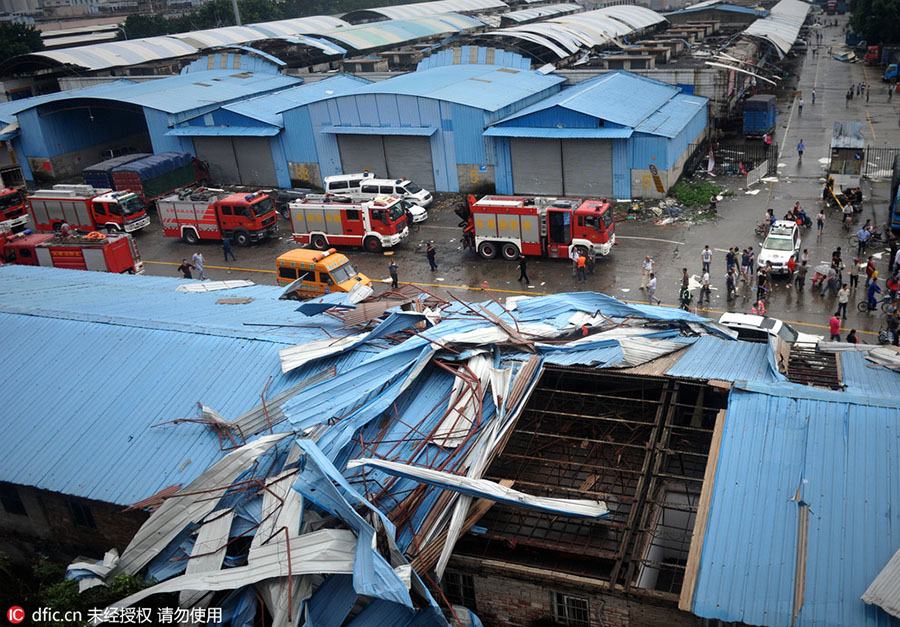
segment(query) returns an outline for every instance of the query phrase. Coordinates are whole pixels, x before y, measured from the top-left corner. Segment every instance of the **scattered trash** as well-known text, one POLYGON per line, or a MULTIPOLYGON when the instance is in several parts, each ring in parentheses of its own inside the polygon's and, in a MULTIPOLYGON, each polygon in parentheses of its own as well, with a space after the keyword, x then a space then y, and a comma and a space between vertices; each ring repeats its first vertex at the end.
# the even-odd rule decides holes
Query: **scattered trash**
POLYGON ((621 288, 621 291, 625 293, 627 293, 631 291, 631 288, 621 288))
POLYGON ((757 190, 748 190, 746 193, 746 195, 754 195, 758 194, 761 190, 759 189, 755 189, 757 190))
POLYGON ((436 278, 437 281, 442 282, 446 280, 443 278, 436 278))
POLYGON ((546 283, 547 282, 542 282, 541 281, 540 286, 544 286, 546 283))
POLYGON ((761 179, 761 181, 769 183, 775 183, 779 182, 779 181, 778 177, 765 177, 761 179))
MULTIPOLYGON (((787 164, 782 162, 781 162, 777 164, 778 169, 779 168, 786 167, 787 164)), ((766 180, 764 177, 762 180, 766 180)))

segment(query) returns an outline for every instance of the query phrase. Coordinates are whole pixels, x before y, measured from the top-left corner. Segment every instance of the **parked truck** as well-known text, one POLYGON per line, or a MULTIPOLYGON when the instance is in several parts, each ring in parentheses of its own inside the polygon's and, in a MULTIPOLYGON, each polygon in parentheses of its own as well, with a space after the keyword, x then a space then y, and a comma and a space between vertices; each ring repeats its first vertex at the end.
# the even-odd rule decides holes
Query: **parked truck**
POLYGON ((58 184, 49 189, 36 191, 27 198, 28 208, 35 229, 41 231, 58 231, 64 222, 74 229, 93 231, 99 230, 135 232, 149 225, 150 221, 143 202, 134 193, 126 191, 114 192, 108 189, 98 189, 85 185, 58 184))
POLYGON ((237 245, 244 246, 267 239, 278 232, 278 217, 271 198, 267 193, 260 191, 249 194, 241 193, 230 193, 220 189, 200 188, 185 190, 158 200, 157 206, 165 237, 179 237, 188 243, 195 244, 203 240, 213 240, 232 239, 237 245))
POLYGON ((743 124, 743 131, 746 138, 760 138, 773 131, 776 124, 776 97, 772 95, 759 95, 748 98, 744 103, 743 124))
POLYGON ((867 46, 865 54, 863 58, 864 64, 869 65, 877 65, 881 63, 881 57, 882 49, 880 45, 871 45, 867 46))
POLYGON ((370 201, 356 202, 338 202, 327 195, 313 198, 309 197, 290 203, 292 228, 294 240, 302 244, 311 244, 313 248, 324 250, 332 246, 361 246, 369 252, 377 252, 385 248, 396 246, 407 238, 409 232, 404 202, 401 198, 393 196, 380 196, 370 201))
POLYGON ((134 153, 105 160, 85 168, 82 173, 83 180, 85 184, 95 188, 104 188, 115 189, 115 184, 113 180, 113 170, 119 167, 147 157, 152 156, 148 153, 134 153))
POLYGON ((75 235, 66 237, 52 233, 25 232, 6 236, 0 243, 0 255, 4 264, 36 265, 40 266, 119 273, 142 274, 144 270, 135 242, 130 234, 115 234, 107 235, 95 232, 86 236, 75 235))
POLYGON ((205 164, 189 153, 165 152, 155 155, 151 155, 114 167, 111 172, 114 190, 128 190, 134 192, 146 205, 156 200, 182 188, 209 181, 209 172, 205 164))
POLYGON ((609 255, 615 243, 614 221, 610 204, 602 200, 585 200, 578 198, 534 197, 490 195, 477 199, 470 194, 467 205, 456 210, 462 221, 464 247, 476 250, 483 258, 489 259, 500 255, 507 260, 515 260, 520 254, 556 258, 570 258, 570 245, 585 253, 591 245, 600 256, 609 255))
POLYGON ((882 79, 883 81, 896 83, 898 80, 898 64, 894 63, 887 65, 883 74, 882 79))
POLYGON ((0 191, 0 233, 5 232, 21 232, 26 228, 30 220, 24 195, 19 189, 2 188, 0 191))

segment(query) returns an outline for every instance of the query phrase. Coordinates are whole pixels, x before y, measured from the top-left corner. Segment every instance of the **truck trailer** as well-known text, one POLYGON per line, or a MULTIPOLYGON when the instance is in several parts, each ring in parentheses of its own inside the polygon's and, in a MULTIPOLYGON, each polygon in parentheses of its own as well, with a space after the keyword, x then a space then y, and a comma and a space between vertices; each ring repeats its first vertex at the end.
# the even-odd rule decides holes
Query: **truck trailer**
POLYGON ((181 237, 186 243, 195 244, 203 240, 220 240, 230 237, 237 245, 244 246, 267 239, 278 232, 278 218, 271 197, 262 191, 249 194, 241 193, 230 193, 220 189, 200 188, 186 190, 158 200, 157 206, 165 237, 181 237))
POLYGON ((26 232, 8 235, 0 243, 0 255, 4 264, 35 265, 49 267, 119 273, 143 274, 144 268, 134 241, 130 234, 115 234, 107 235, 95 232, 86 236, 64 236, 51 233, 26 232))
POLYGON ((98 189, 85 185, 58 184, 49 189, 36 191, 27 198, 28 208, 35 229, 39 231, 58 231, 64 222, 74 229, 88 231, 105 230, 109 232, 120 231, 131 233, 149 226, 150 220, 143 203, 134 193, 125 191, 114 192, 109 189, 98 189))
POLYGON ((483 258, 490 259, 499 255, 508 260, 515 260, 520 254, 553 258, 569 258, 571 245, 584 254, 592 245, 599 256, 607 256, 615 245, 614 222, 611 205, 603 200, 585 200, 578 198, 534 197, 489 195, 477 200, 470 194, 467 205, 455 211, 463 220, 463 246, 476 250, 483 258))
POLYGON ((776 99, 774 95, 767 94, 754 96, 745 100, 743 110, 743 132, 746 138, 760 138, 773 131, 776 125, 776 99))
POLYGON ((115 185, 113 179, 113 170, 119 167, 150 156, 150 153, 133 153, 135 154, 123 155, 105 160, 87 167, 82 172, 82 177, 85 184, 97 188, 104 188, 115 189, 115 185))
POLYGON ((111 171, 113 189, 134 191, 146 205, 156 200, 182 188, 209 181, 209 173, 204 163, 189 153, 173 152, 166 152, 158 154, 151 155, 114 167, 111 171))

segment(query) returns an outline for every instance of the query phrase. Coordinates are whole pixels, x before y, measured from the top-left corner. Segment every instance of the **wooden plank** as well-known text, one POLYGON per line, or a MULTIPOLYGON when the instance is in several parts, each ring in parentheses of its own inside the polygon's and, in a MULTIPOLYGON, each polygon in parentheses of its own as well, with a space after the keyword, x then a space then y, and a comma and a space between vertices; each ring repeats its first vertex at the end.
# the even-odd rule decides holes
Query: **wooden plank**
POLYGON ((723 435, 726 411, 723 409, 718 412, 711 442, 700 498, 690 545, 683 585, 679 601, 679 609, 688 612, 692 612, 692 605, 699 567, 708 520, 709 510, 715 479, 720 449, 723 435))

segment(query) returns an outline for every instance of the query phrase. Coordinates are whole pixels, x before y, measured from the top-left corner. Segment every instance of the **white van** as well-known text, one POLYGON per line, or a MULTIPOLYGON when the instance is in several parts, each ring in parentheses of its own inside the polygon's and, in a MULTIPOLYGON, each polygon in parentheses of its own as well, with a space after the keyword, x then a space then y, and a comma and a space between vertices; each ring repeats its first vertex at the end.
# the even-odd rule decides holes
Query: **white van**
POLYGON ((360 186, 363 181, 368 181, 375 178, 375 174, 367 171, 362 173, 346 174, 329 176, 324 178, 324 189, 325 193, 347 194, 354 193, 360 193, 360 186))
POLYGON ((373 178, 362 181, 360 187, 360 194, 372 198, 381 195, 386 195, 397 196, 413 202, 422 207, 427 207, 433 200, 431 193, 423 189, 408 179, 377 179, 373 178))

